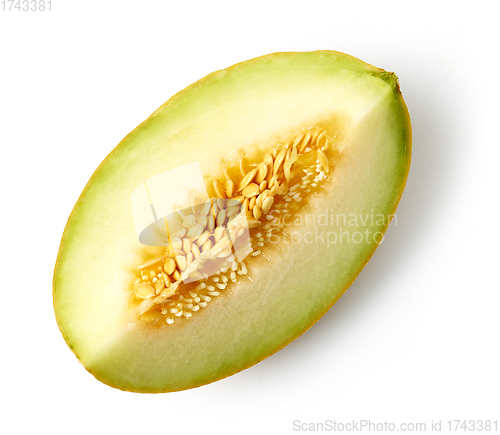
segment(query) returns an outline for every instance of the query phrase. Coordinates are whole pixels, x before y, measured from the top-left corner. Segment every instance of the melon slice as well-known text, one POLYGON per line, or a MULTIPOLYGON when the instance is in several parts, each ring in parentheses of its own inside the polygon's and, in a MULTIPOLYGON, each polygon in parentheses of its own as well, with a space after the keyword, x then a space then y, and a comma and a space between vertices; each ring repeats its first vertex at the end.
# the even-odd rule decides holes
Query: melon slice
POLYGON ((411 129, 409 116, 395 75, 338 52, 322 51, 301 53, 279 53, 257 58, 209 75, 172 97, 129 135, 110 154, 92 176, 72 212, 63 235, 55 269, 53 297, 57 321, 64 338, 85 368, 101 381, 116 388, 138 392, 168 392, 199 386, 235 374, 274 353, 311 327, 343 294, 375 251, 393 215, 404 188, 410 164, 411 129))

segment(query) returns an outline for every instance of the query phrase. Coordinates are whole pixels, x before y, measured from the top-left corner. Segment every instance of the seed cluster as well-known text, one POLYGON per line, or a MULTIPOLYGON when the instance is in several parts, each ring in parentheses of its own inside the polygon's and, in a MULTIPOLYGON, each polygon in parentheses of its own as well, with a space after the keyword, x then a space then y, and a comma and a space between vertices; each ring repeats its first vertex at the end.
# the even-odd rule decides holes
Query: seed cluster
POLYGON ((316 127, 308 129, 291 139, 272 147, 263 158, 259 157, 251 163, 243 155, 236 166, 226 165, 220 177, 211 180, 216 198, 180 211, 168 222, 169 242, 164 254, 148 260, 138 267, 139 274, 133 286, 134 301, 141 301, 137 310, 140 320, 152 324, 164 319, 167 324, 172 324, 179 318, 189 319, 195 312, 207 307, 208 303, 223 292, 231 293, 231 284, 237 283, 239 276, 248 275, 247 263, 263 253, 265 247, 273 244, 273 235, 284 232, 285 225, 279 216, 298 209, 308 194, 317 190, 330 171, 331 146, 324 130, 316 127))

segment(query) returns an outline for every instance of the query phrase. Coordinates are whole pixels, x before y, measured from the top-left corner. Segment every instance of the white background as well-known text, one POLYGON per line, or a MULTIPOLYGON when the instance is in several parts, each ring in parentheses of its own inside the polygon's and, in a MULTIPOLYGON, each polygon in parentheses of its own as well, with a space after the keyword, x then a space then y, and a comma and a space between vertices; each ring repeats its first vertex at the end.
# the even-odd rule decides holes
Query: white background
POLYGON ((443 433, 448 419, 500 419, 499 334, 500 288, 497 271, 499 267, 499 63, 496 2, 420 1, 416 2, 252 1, 96 1, 52 0, 52 12, 0 12, 0 104, 2 264, 1 367, 2 433, 27 433, 283 434, 294 433, 293 421, 308 422, 367 420, 374 422, 420 422, 443 421, 443 433), (96 167, 121 139, 175 93, 207 74, 244 60, 278 51, 302 51, 318 49, 336 49, 398 74, 413 123, 413 160, 407 187, 398 210, 397 226, 392 225, 381 247, 351 288, 317 325, 282 351, 238 375, 195 390, 159 395, 142 395, 118 391, 98 382, 81 367, 59 333, 52 308, 51 281, 60 238, 73 205, 96 167))

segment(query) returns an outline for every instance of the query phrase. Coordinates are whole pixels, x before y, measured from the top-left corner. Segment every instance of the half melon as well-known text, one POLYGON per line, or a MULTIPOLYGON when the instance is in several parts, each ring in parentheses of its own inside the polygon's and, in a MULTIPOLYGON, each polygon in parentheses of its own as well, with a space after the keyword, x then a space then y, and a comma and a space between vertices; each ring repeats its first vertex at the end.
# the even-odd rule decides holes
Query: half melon
POLYGON ((276 352, 311 327, 344 293, 377 248, 401 198, 410 166, 411 129, 409 116, 395 75, 338 52, 320 51, 300 53, 278 53, 257 58, 208 75, 171 98, 130 134, 109 155, 92 176, 72 212, 63 235, 55 269, 53 297, 57 321, 64 338, 85 368, 102 382, 123 390, 155 393, 186 389, 206 384, 239 372, 276 352))

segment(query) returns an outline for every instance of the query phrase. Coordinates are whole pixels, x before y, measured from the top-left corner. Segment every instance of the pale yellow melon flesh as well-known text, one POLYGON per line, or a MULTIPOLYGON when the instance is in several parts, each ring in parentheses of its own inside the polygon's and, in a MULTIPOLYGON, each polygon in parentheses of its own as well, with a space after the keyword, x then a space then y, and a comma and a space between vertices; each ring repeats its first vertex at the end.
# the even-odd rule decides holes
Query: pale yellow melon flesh
POLYGON ((366 263, 378 244, 374 242, 339 242, 341 232, 369 234, 384 232, 401 196, 409 169, 411 146, 411 131, 409 117, 395 76, 340 53, 325 51, 306 53, 281 53, 258 58, 212 74, 176 95, 122 141, 95 172, 75 207, 64 232, 54 277, 54 302, 58 324, 66 340, 84 366, 101 381, 121 389, 142 392, 174 391, 202 385, 230 375, 254 364, 278 350, 309 328, 344 292, 366 263), (259 257, 250 263, 251 281, 242 279, 232 294, 225 294, 191 319, 162 327, 147 327, 133 319, 128 304, 132 269, 139 262, 133 250, 138 243, 131 210, 130 193, 145 180, 161 172, 195 161, 199 162, 204 175, 214 175, 220 171, 222 160, 236 161, 244 150, 275 141, 279 137, 308 126, 321 126, 334 141, 339 155, 321 194, 311 199, 303 211, 316 216, 327 214, 327 225, 323 225, 325 219, 296 227, 297 237, 312 240, 306 233, 314 234, 314 243, 283 243, 280 250, 268 251, 269 261, 259 257), (345 214, 350 225, 333 218, 345 214), (338 243, 333 243, 334 232, 338 243))

